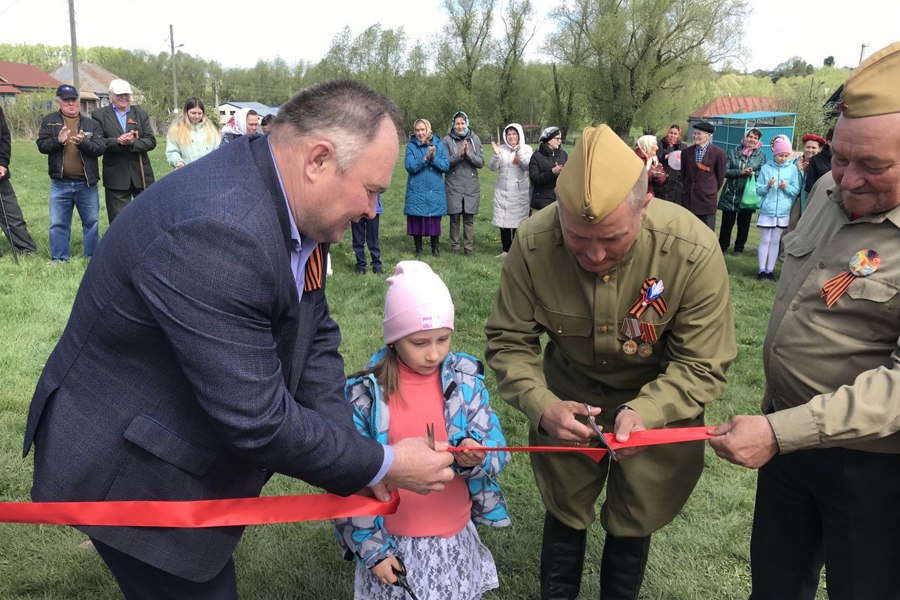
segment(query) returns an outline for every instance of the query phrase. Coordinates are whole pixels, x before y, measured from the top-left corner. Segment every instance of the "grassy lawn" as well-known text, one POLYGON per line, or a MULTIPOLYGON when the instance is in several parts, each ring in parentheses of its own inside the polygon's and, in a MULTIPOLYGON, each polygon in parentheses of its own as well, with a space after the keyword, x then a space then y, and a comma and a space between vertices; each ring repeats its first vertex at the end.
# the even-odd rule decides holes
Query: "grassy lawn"
MULTIPOLYGON (((0 243, 0 312, 4 326, 0 347, 0 501, 28 501, 33 458, 21 459, 22 438, 28 406, 40 370, 62 332, 86 263, 81 257, 81 228, 76 214, 73 220, 73 261, 51 266, 48 245, 48 163, 30 140, 13 142, 12 179, 32 235, 40 248, 36 256, 22 257, 17 267, 5 238, 0 243)), ((749 541, 756 473, 721 462, 707 447, 705 473, 681 516, 654 537, 642 599, 746 599, 749 593, 749 541)), ((326 599, 352 597, 352 565, 343 561, 328 522, 249 527, 236 552, 240 597, 326 599)), ((50 598, 89 599, 120 598, 115 582, 94 551, 79 547, 86 537, 68 527, 0 524, 0 599, 50 598)), ((719 423, 738 413, 756 413, 763 388, 761 348, 775 287, 772 282, 757 282, 755 246, 759 237, 754 226, 745 256, 726 258, 731 277, 739 354, 729 373, 729 388, 708 412, 707 423, 719 423)), ((499 231, 490 225, 494 175, 487 168, 481 173, 483 205, 476 221, 475 257, 450 256, 448 239, 442 236, 441 258, 426 258, 447 282, 456 303, 457 314, 453 348, 483 357, 483 327, 499 281, 499 231)), ((536 597, 543 510, 526 457, 518 454, 501 476, 514 524, 502 530, 482 530, 483 539, 496 558, 502 587, 485 598, 510 600, 536 597)), ((383 276, 356 276, 349 237, 331 248, 334 274, 328 281, 330 303, 344 334, 342 349, 348 372, 357 370, 381 343, 381 316, 385 282, 383 276)), ((400 156, 390 190, 385 195, 380 239, 386 273, 397 261, 413 258, 412 240, 406 236, 402 211, 406 177, 400 156)), ((486 380, 509 442, 515 446, 527 443, 526 417, 500 401, 492 372, 486 380)), ((597 524, 590 535, 582 598, 598 598, 598 570, 603 534, 597 524)), ((312 489, 298 481, 276 475, 264 492, 268 494, 307 493, 312 489)), ((157 179, 169 171, 161 146, 151 154, 157 179)), ((108 224, 101 190, 101 236, 108 224)))

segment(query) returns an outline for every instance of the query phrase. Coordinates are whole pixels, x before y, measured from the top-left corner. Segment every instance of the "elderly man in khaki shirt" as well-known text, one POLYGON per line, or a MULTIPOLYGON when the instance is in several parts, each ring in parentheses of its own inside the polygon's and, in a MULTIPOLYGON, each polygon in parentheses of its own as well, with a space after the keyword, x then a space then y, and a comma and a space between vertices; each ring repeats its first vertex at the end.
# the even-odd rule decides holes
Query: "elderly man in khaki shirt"
MULTIPOLYGON (((559 200, 523 223, 503 266, 498 294, 486 326, 488 364, 496 372, 500 396, 530 418, 530 441, 537 445, 599 444, 586 420, 595 418, 622 443, 640 428, 702 426, 705 405, 715 400, 725 388, 725 372, 737 353, 726 269, 715 234, 680 206, 654 199, 647 192, 647 173, 641 160, 609 127, 586 128, 558 181, 559 200)), ((600 569, 601 599, 636 599, 640 591, 652 533, 669 523, 686 503, 703 469, 703 443, 657 446, 640 453, 633 449, 619 451, 619 462, 597 461, 570 453, 532 453, 532 469, 546 509, 541 558, 541 599, 576 599, 580 586, 588 529, 595 519, 595 503, 606 485, 606 497, 599 516, 606 535, 600 569)))
POLYGON ((832 145, 832 176, 824 176, 813 188, 808 210, 785 243, 786 258, 763 351, 768 390, 762 404, 766 416, 739 416, 711 431, 719 437, 709 442, 719 456, 737 464, 760 469, 751 545, 752 599, 814 599, 824 563, 831 600, 900 598, 900 42, 871 55, 846 81, 832 145))

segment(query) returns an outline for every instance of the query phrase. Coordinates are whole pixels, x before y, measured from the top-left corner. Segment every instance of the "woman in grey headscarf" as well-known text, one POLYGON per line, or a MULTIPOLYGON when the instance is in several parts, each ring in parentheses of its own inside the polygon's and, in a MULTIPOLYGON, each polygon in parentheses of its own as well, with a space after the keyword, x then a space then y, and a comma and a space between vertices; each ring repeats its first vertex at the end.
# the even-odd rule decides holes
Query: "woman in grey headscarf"
POLYGON ((450 168, 445 177, 445 186, 447 201, 447 211, 450 223, 449 232, 452 254, 459 254, 460 244, 460 216, 463 222, 463 249, 466 256, 472 256, 474 237, 474 217, 478 212, 480 204, 480 186, 477 170, 483 168, 484 160, 481 139, 471 130, 467 114, 459 110, 453 117, 450 131, 442 140, 448 151, 450 168))

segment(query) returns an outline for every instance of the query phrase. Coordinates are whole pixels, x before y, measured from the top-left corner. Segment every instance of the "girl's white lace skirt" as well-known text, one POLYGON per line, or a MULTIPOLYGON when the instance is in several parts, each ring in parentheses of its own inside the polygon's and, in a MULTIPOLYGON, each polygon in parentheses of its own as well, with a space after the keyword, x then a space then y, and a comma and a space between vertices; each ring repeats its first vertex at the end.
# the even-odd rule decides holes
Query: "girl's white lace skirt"
MULTIPOLYGON (((413 537, 395 536, 403 562, 406 566, 408 583, 420 600, 474 600, 480 598, 484 592, 498 587, 499 583, 493 556, 481 542, 474 523, 470 521, 460 533, 450 538, 432 537, 413 537)), ((355 600, 405 600, 409 597, 401 587, 383 584, 367 569, 357 564, 355 582, 355 600)))

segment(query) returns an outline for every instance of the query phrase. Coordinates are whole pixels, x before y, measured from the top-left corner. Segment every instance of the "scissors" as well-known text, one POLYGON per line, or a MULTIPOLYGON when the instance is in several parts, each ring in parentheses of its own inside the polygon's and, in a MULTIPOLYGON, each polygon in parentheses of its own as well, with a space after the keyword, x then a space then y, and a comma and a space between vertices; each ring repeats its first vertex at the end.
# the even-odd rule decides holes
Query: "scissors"
POLYGON ((417 596, 409 585, 407 577, 407 571, 405 565, 399 555, 395 555, 399 564, 399 568, 392 566, 392 570, 397 579, 392 585, 403 588, 407 593, 411 600, 418 600, 417 596))
POLYGON ((606 449, 610 457, 614 461, 619 461, 616 453, 612 448, 599 427, 597 425, 591 413, 591 408, 587 403, 583 403, 588 415, 588 423, 598 437, 601 445, 606 449))
POLYGON ((429 447, 433 450, 435 450, 435 445, 434 426, 433 422, 426 425, 426 440, 429 447))

